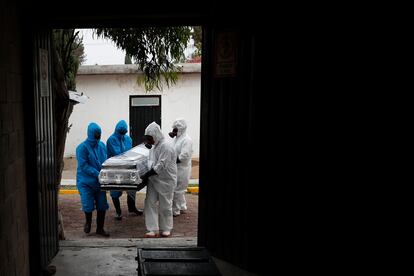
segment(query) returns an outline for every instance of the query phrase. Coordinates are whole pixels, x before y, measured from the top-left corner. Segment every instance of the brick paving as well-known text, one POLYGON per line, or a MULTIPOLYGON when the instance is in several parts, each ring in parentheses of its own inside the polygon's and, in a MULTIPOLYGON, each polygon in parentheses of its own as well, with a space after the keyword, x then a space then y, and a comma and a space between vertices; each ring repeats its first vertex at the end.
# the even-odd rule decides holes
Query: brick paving
MULTIPOLYGON (((86 238, 102 238, 95 235, 96 223, 96 211, 93 212, 93 216, 91 233, 87 234, 83 233, 83 227, 85 220, 84 214, 81 210, 80 195, 76 194, 61 194, 59 197, 59 207, 61 211, 66 240, 72 240, 86 238)), ((129 215, 127 211, 126 194, 124 192, 120 199, 123 218, 120 222, 114 219, 115 212, 109 192, 107 192, 107 199, 110 207, 106 214, 105 225, 105 230, 110 232, 110 238, 143 238, 146 231, 144 217, 144 215, 141 216, 129 215)), ((174 218, 174 228, 172 232, 172 237, 197 237, 198 207, 198 195, 192 194, 186 194, 188 209, 187 213, 174 218)), ((145 194, 141 193, 137 193, 136 206, 142 210, 144 205, 145 194)))

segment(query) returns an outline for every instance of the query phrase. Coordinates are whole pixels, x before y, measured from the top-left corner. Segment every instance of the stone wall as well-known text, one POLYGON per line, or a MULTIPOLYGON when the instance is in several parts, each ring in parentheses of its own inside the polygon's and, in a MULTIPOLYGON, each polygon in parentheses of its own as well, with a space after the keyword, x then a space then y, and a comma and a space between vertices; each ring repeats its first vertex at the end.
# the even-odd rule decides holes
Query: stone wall
POLYGON ((23 109, 22 94, 22 48, 18 18, 14 1, 0 1, 0 249, 1 253, 0 264, 0 275, 29 275, 29 247, 26 189, 24 143, 23 109))

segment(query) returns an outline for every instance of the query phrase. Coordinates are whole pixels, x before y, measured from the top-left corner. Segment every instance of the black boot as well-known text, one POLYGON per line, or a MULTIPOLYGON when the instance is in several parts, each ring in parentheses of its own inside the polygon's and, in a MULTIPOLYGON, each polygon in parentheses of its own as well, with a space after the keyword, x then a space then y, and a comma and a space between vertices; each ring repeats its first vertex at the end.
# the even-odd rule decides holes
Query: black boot
POLYGON ((96 233, 97 235, 101 235, 105 237, 108 237, 109 235, 109 233, 104 230, 105 213, 107 213, 104 211, 97 211, 97 224, 96 233))
POLYGON ((120 205, 120 201, 119 198, 112 198, 113 203, 116 210, 116 214, 115 219, 120 220, 122 219, 122 215, 121 215, 122 213, 120 205))
POLYGON ((130 213, 134 213, 138 216, 142 215, 143 213, 143 211, 136 208, 135 204, 135 200, 128 194, 127 196, 127 200, 128 210, 130 213))
POLYGON ((84 226, 84 232, 86 233, 90 233, 91 228, 92 216, 92 212, 84 212, 85 214, 86 222, 84 226))

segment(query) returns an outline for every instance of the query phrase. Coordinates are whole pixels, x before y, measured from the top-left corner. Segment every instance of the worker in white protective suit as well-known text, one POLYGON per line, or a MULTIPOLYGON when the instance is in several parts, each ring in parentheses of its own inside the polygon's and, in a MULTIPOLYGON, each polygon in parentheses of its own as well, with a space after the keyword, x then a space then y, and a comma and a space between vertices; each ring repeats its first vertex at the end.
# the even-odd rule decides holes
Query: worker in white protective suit
POLYGON ((159 236, 160 233, 162 237, 170 237, 173 226, 172 205, 173 195, 177 182, 177 172, 176 155, 174 149, 171 144, 167 142, 162 133, 159 125, 152 121, 145 130, 145 134, 143 138, 146 147, 150 149, 149 158, 149 162, 150 170, 142 177, 143 183, 147 182, 147 190, 144 208, 145 222, 147 230, 145 237, 151 238, 159 236))
POLYGON ((182 212, 183 214, 187 211, 187 207, 185 195, 188 185, 191 173, 191 159, 193 152, 193 144, 192 140, 186 132, 187 128, 186 121, 181 118, 175 120, 172 126, 173 130, 169 134, 170 138, 174 138, 173 143, 174 148, 177 156, 177 185, 174 192, 173 203, 173 217, 179 216, 182 212))

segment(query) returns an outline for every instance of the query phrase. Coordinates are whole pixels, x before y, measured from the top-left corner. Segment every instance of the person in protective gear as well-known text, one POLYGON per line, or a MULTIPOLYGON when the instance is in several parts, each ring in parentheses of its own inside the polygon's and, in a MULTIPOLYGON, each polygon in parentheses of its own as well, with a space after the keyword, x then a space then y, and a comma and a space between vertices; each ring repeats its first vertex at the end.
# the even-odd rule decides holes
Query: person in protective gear
POLYGON ((151 147, 149 155, 149 165, 151 169, 142 177, 143 182, 147 184, 147 189, 144 209, 145 221, 147 232, 145 237, 158 237, 161 230, 161 236, 166 237, 170 236, 173 226, 172 207, 173 193, 176 185, 177 175, 176 154, 171 144, 166 141, 158 124, 152 122, 145 130, 144 143, 151 147))
POLYGON ((96 205, 97 215, 96 224, 97 222, 96 234, 107 237, 110 234, 104 230, 105 213, 109 206, 106 197, 106 192, 101 190, 98 178, 102 163, 107 159, 107 154, 105 144, 100 141, 101 133, 101 129, 97 124, 92 122, 88 125, 87 132, 87 139, 79 145, 76 150, 77 166, 77 187, 80 193, 82 208, 85 214, 86 220, 84 227, 84 232, 89 233, 91 229, 92 213, 96 205))
POLYGON ((187 210, 187 206, 185 196, 191 174, 191 159, 193 152, 193 143, 191 139, 186 132, 187 130, 187 125, 184 119, 180 118, 175 120, 172 126, 173 131, 169 133, 170 137, 174 138, 173 143, 174 148, 177 156, 177 185, 174 192, 173 203, 173 216, 178 216, 182 213, 185 213, 187 210))
MULTIPOLYGON (((127 124, 124 120, 120 120, 116 125, 114 133, 108 138, 106 146, 107 146, 107 150, 108 158, 121 154, 128 150, 132 148, 132 139, 126 134, 128 130, 127 124)), ((136 191, 127 191, 127 199, 128 211, 137 215, 142 215, 144 211, 136 209, 135 201, 136 195, 136 191)), ((119 199, 122 194, 122 191, 111 191, 110 193, 114 206, 116 210, 116 214, 115 219, 120 220, 122 219, 122 212, 119 199)))

